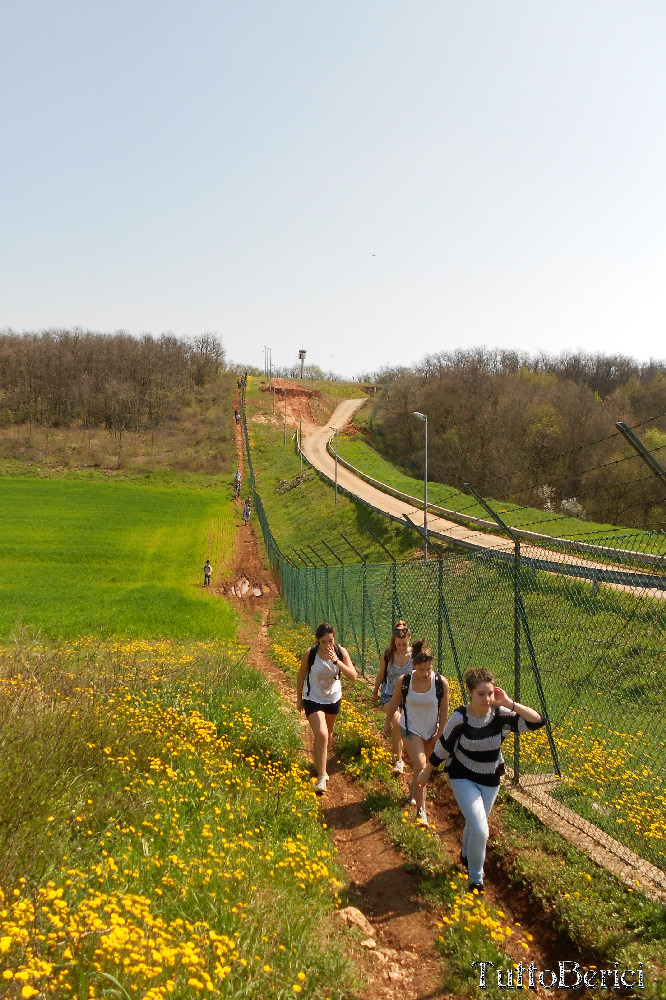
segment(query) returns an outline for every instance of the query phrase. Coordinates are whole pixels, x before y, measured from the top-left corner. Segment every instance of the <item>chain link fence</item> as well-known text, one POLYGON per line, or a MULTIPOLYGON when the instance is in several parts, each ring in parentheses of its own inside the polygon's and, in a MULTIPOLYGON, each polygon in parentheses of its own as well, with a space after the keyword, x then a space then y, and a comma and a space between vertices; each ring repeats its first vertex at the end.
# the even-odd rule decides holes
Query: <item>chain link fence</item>
POLYGON ((666 575, 664 571, 665 533, 654 532, 652 552, 645 546, 646 532, 639 533, 643 559, 631 556, 638 535, 595 540, 594 554, 580 553, 568 541, 549 540, 547 549, 516 545, 513 552, 450 548, 429 561, 367 563, 342 535, 340 545, 349 549, 349 563, 323 541, 286 556, 273 537, 256 484, 245 424, 247 459, 256 509, 270 563, 285 602, 295 619, 313 626, 329 620, 362 673, 373 676, 397 618, 407 621, 414 637, 425 636, 436 651, 438 669, 450 680, 453 708, 462 702, 464 672, 473 667, 488 667, 514 698, 547 714, 549 725, 537 733, 506 744, 514 778, 527 784, 538 775, 547 781, 551 799, 618 842, 666 872, 666 697, 662 673, 666 648, 666 575))

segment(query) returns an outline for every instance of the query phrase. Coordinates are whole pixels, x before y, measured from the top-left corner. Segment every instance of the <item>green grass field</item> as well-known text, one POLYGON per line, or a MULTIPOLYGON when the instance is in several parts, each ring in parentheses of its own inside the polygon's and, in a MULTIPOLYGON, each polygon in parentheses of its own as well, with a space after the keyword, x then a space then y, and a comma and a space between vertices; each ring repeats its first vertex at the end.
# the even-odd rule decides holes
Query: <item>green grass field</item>
POLYGON ((192 484, 191 478, 172 476, 170 486, 151 480, 116 479, 100 475, 89 479, 65 476, 57 478, 0 477, 0 516, 5 529, 0 546, 0 636, 7 637, 22 626, 53 638, 70 638, 88 634, 125 637, 165 637, 208 638, 231 635, 234 627, 233 608, 203 591, 200 568, 208 555, 218 574, 232 557, 236 527, 229 489, 205 489, 192 484))

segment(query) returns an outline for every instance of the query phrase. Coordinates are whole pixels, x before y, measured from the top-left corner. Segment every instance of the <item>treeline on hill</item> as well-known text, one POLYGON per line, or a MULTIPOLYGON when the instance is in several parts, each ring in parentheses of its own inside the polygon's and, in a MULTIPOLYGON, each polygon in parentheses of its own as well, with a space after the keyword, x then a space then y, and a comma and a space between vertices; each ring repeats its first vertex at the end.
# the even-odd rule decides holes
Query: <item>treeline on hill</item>
POLYGON ((428 415, 428 466, 430 479, 460 488, 468 481, 483 495, 589 519, 631 526, 666 526, 666 501, 663 484, 645 465, 617 431, 614 423, 621 420, 636 428, 641 439, 663 465, 666 449, 666 363, 640 364, 628 358, 580 354, 532 358, 515 352, 477 350, 431 355, 413 369, 384 370, 379 376, 389 383, 372 422, 379 448, 388 456, 418 475, 423 466, 424 439, 423 424, 412 416, 415 409, 428 415))
MULTIPOLYGON (((108 335, 79 330, 52 330, 36 333, 17 334, 11 331, 0 332, 0 436, 3 442, 0 456, 49 462, 56 458, 63 464, 73 464, 57 444, 67 438, 69 450, 79 451, 77 464, 109 466, 112 455, 118 467, 124 457, 145 457, 146 447, 138 448, 136 439, 143 434, 154 447, 157 430, 181 418, 185 410, 213 401, 219 392, 210 390, 225 369, 225 353, 221 342, 215 334, 205 333, 186 341, 171 335, 135 337, 123 332, 108 335), (75 440, 75 431, 86 432, 88 455, 83 455, 75 440), (136 436, 129 451, 125 441, 131 431, 136 436), (112 446, 104 441, 104 437, 112 439, 112 446)), ((147 465, 155 468, 154 455, 147 465)), ((205 409, 200 415, 204 424, 205 409)))

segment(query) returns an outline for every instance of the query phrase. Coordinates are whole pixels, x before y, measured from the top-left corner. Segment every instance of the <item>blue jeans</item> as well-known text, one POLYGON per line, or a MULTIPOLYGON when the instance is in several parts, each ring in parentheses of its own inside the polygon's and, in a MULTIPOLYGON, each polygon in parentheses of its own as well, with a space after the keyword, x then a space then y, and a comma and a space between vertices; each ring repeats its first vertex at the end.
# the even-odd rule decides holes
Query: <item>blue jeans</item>
POLYGON ((462 855, 467 858, 470 883, 482 884, 487 841, 489 835, 488 818, 499 790, 499 786, 491 787, 463 778, 450 780, 451 789, 465 819, 465 824, 462 841, 462 855))

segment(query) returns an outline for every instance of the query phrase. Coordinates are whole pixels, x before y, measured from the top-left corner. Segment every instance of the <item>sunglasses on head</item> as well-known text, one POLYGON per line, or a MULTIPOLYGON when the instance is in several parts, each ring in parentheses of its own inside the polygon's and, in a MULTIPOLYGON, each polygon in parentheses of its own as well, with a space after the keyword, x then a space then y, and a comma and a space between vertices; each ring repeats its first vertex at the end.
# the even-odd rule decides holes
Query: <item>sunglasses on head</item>
POLYGON ((409 634, 409 629, 405 626, 396 626, 394 629, 394 634, 397 636, 403 637, 409 634))

